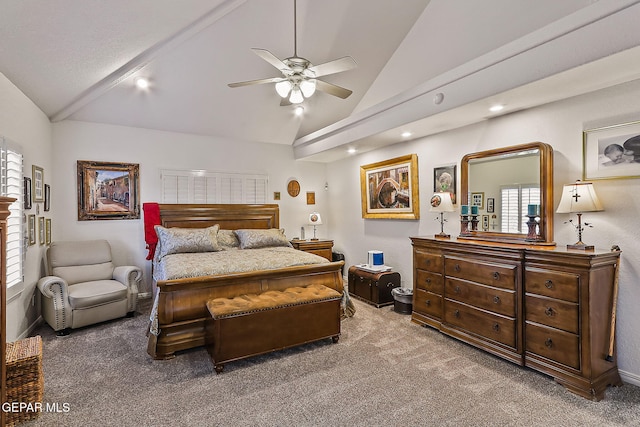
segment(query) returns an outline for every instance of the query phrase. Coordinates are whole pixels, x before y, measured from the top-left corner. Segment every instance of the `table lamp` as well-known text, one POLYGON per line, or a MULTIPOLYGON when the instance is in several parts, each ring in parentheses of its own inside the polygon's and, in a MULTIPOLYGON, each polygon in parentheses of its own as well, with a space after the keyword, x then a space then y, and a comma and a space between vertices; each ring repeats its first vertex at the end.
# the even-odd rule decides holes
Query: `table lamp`
POLYGON ((443 229, 443 225, 446 220, 444 218, 444 212, 453 212, 454 209, 450 193, 446 192, 436 192, 432 197, 430 201, 431 208, 430 209, 431 212, 439 212, 440 214, 439 218, 441 227, 441 232, 434 237, 449 238, 451 235, 444 233, 443 229))
POLYGON ((317 241, 318 239, 316 236, 316 226, 318 225, 322 225, 322 221, 321 216, 318 212, 313 212, 309 214, 309 224, 313 226, 313 236, 312 241, 317 241))
MULTIPOLYGON (((578 223, 575 227, 578 234, 578 242, 571 245, 567 245, 567 249, 593 250, 595 246, 586 244, 582 242, 582 231, 584 230, 583 224, 581 219, 582 213, 587 212, 602 211, 603 207, 597 196, 591 182, 582 182, 578 180, 573 184, 564 185, 560 202, 558 207, 555 213, 576 213, 578 218, 578 223)), ((584 226, 589 227, 593 227, 590 223, 585 222, 584 226)), ((572 223, 572 220, 567 221, 572 223)))

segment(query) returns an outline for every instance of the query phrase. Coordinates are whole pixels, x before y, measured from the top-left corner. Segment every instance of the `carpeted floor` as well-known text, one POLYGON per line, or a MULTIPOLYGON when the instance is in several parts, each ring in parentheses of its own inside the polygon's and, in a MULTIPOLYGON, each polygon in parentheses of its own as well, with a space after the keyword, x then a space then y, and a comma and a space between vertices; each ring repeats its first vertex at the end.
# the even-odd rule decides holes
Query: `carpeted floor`
POLYGON ((75 331, 68 337, 58 338, 46 324, 37 330, 44 342, 45 403, 58 403, 62 410, 67 403, 68 411, 42 413, 38 419, 24 424, 28 426, 368 426, 621 426, 640 425, 640 389, 631 385, 607 389, 604 401, 592 402, 572 394, 546 376, 491 356, 432 330, 410 323, 410 316, 395 313, 391 307, 377 309, 356 300, 356 316, 343 320, 341 340, 335 345, 328 340, 225 365, 225 372, 217 376, 205 349, 187 351, 168 361, 154 361, 147 355, 145 331, 149 301, 143 301, 138 316, 75 331))

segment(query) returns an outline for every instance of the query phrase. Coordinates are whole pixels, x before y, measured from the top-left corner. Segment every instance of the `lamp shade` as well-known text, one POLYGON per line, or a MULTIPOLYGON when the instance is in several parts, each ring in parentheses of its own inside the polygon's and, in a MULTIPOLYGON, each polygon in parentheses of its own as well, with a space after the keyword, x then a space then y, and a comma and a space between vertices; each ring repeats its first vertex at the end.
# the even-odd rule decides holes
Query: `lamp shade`
POLYGON ((287 80, 283 80, 283 81, 276 83, 275 86, 276 91, 280 97, 285 98, 288 96, 293 86, 290 81, 287 80))
POLYGON ((603 207, 596 194, 592 183, 577 181, 575 183, 564 185, 560 202, 556 211, 558 213, 577 213, 597 211, 602 211, 603 207))
POLYGON ((321 215, 317 212, 313 212, 309 214, 309 224, 312 225, 320 225, 322 224, 322 220, 321 215))
POLYGON ((430 201, 430 211, 435 212, 453 212, 454 210, 453 204, 452 202, 450 193, 446 192, 436 192, 432 197, 430 201))

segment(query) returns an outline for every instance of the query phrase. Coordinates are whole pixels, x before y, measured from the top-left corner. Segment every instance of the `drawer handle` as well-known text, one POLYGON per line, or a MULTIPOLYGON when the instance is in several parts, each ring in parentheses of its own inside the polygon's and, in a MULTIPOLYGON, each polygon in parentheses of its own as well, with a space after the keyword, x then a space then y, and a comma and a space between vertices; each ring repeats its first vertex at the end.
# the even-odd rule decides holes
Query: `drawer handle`
POLYGON ((493 275, 494 280, 500 280, 500 273, 498 272, 494 272, 493 275))
POLYGON ((553 347, 553 343, 551 338, 547 338, 545 341, 545 346, 549 348, 552 348, 553 347))
POLYGON ((548 317, 551 317, 555 315, 555 313, 552 307, 547 307, 544 312, 548 317))
POLYGON ((424 261, 424 265, 426 266, 430 266, 431 264, 431 260, 427 259, 424 261))
POLYGON ((493 299, 494 303, 499 304, 500 302, 500 298, 499 296, 495 296, 493 299))
POLYGON ((494 331, 498 332, 500 328, 499 324, 497 323, 495 323, 492 328, 494 331))
POLYGON ((432 283, 431 282, 431 278, 428 278, 424 281, 428 284, 432 283))
POLYGON ((431 301, 430 300, 426 300, 425 303, 426 306, 430 306, 431 305, 431 301))
POLYGON ((454 288, 454 292, 457 294, 460 294, 460 290, 461 291, 459 286, 457 286, 454 288))
POLYGON ((554 286, 553 282, 550 280, 546 280, 545 283, 545 287, 548 289, 552 289, 554 286))
POLYGON ((455 310, 453 313, 454 317, 458 318, 460 317, 460 313, 459 310, 455 310))
POLYGON ((364 280, 364 278, 363 277, 359 277, 360 282, 363 282, 364 280))
POLYGON ((460 272, 461 270, 461 268, 459 264, 455 264, 454 269, 456 272, 460 272))
POLYGON ((390 281, 387 285, 387 288, 393 287, 395 285, 391 282, 390 281))

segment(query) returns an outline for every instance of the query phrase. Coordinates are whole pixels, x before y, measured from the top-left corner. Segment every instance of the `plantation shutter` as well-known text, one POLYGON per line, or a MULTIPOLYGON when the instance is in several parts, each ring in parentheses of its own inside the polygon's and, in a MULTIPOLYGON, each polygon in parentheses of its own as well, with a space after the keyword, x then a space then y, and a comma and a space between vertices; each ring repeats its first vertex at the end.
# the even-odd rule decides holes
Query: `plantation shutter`
POLYGON ((0 136, 0 192, 2 196, 16 198, 16 201, 11 204, 9 208, 10 214, 7 220, 6 270, 6 282, 8 288, 22 283, 23 277, 23 237, 24 229, 22 221, 23 193, 23 158, 20 147, 0 136))
POLYGON ((197 171, 161 170, 162 192, 162 203, 171 203, 228 204, 259 204, 266 203, 267 199, 268 175, 258 174, 232 173, 197 171))

